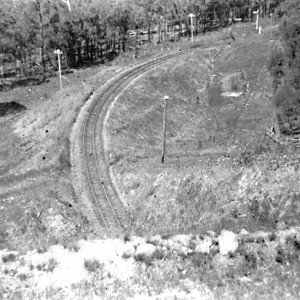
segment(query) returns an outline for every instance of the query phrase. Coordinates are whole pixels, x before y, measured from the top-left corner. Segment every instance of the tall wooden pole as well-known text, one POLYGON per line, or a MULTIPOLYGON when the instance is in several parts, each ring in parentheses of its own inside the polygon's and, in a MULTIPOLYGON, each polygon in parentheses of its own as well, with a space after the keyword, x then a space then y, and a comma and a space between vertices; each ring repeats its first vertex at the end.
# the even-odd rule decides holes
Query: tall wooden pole
POLYGON ((193 19, 195 16, 195 15, 191 13, 187 16, 190 18, 191 24, 191 40, 193 43, 193 19))
POLYGON ((0 54, 0 81, 1 83, 4 78, 4 57, 3 59, 4 55, 5 54, 0 54))
POLYGON ((43 12, 42 9, 42 2, 36 1, 37 7, 38 5, 39 13, 40 28, 41 44, 41 56, 42 70, 43 82, 46 78, 45 71, 45 47, 44 30, 43 12))
POLYGON ((59 71, 60 85, 61 90, 62 88, 62 84, 61 69, 61 62, 60 55, 62 54, 58 53, 58 59, 59 71))
POLYGON ((271 22, 271 40, 273 40, 273 28, 272 30, 273 24, 273 19, 272 15, 274 14, 270 14, 271 22))
POLYGON ((191 17, 191 40, 193 43, 193 20, 191 17))
POLYGON ((164 105, 164 110, 163 127, 163 139, 162 152, 161 163, 163 164, 165 160, 165 156, 166 140, 166 125, 167 109, 167 105, 169 99, 171 99, 167 96, 165 96, 164 99, 165 100, 164 105))
POLYGON ((259 10, 257 10, 257 14, 256 23, 256 30, 260 29, 259 28, 258 21, 259 23, 259 10))
POLYGON ((58 49, 53 52, 56 54, 57 54, 58 58, 59 75, 60 83, 60 89, 62 89, 62 83, 61 68, 61 60, 60 56, 64 53, 59 49, 58 49))

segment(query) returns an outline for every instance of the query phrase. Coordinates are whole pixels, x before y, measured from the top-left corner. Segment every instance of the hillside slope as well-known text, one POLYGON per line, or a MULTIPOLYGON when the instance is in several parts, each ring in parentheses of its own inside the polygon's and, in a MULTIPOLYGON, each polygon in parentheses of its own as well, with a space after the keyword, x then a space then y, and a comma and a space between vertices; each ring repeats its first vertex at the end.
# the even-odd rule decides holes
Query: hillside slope
POLYGON ((143 234, 196 232, 208 230, 219 230, 223 228, 239 231, 244 227, 248 230, 267 229, 275 229, 278 222, 287 222, 292 225, 299 225, 299 209, 295 209, 299 198, 298 175, 299 157, 292 147, 283 148, 272 140, 266 133, 274 123, 274 107, 272 102, 271 79, 266 67, 270 52, 275 42, 269 42, 270 32, 266 31, 263 35, 256 35, 249 26, 240 25, 233 30, 236 40, 232 45, 228 44, 227 32, 223 31, 215 35, 222 43, 200 50, 195 55, 187 55, 179 62, 171 62, 145 76, 129 89, 115 102, 108 121, 107 134, 109 142, 107 147, 111 157, 111 168, 120 191, 132 214, 132 230, 143 234), (168 95, 171 99, 168 104, 166 148, 166 164, 160 164, 162 141, 163 95, 168 95))

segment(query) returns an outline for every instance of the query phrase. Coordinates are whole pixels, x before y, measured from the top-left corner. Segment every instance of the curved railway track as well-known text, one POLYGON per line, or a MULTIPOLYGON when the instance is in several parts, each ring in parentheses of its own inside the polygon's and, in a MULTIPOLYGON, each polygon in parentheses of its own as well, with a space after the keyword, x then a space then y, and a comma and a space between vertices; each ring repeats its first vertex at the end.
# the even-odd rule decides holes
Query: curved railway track
POLYGON ((89 199, 94 207, 94 211, 97 221, 97 226, 101 226, 107 234, 112 235, 120 234, 126 227, 126 211, 111 180, 109 168, 105 151, 103 138, 104 120, 110 105, 119 94, 123 92, 130 83, 138 77, 146 73, 165 62, 177 57, 196 50, 202 45, 192 45, 192 47, 179 52, 164 56, 138 65, 128 70, 121 74, 115 79, 103 88, 97 98, 92 104, 84 123, 82 142, 82 150, 85 170, 84 171, 89 188, 89 199))

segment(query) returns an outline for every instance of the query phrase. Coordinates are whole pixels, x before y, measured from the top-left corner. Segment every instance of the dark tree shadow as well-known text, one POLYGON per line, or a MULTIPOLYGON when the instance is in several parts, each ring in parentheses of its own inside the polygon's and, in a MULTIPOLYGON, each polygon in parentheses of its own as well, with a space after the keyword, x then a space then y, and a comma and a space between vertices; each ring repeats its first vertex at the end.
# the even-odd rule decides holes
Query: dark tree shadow
POLYGON ((2 117, 9 114, 14 114, 20 112, 27 109, 26 108, 26 107, 14 101, 12 101, 10 102, 0 103, 0 117, 2 117))

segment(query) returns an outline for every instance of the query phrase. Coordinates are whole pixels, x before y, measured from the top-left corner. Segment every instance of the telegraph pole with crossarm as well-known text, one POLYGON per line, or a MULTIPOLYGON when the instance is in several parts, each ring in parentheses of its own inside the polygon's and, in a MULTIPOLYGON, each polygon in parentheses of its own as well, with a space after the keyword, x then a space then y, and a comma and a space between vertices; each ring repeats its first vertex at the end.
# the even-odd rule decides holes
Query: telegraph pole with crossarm
POLYGON ((64 53, 59 49, 58 49, 54 51, 54 54, 57 54, 58 58, 59 75, 60 83, 60 87, 62 90, 62 82, 61 67, 61 58, 60 56, 64 53))

